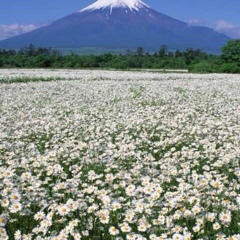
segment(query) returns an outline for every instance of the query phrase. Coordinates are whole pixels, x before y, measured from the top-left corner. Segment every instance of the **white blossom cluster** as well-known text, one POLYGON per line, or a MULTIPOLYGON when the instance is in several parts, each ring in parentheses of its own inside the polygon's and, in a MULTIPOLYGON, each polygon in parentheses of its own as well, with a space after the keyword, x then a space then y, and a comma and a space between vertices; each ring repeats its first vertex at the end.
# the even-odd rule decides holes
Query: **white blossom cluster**
MULTIPOLYGON (((82 70, 60 69, 20 69, 22 70, 16 69, 0 69, 0 83, 1 79, 23 78, 31 78, 35 77, 42 78, 53 78, 65 80, 67 79, 74 80, 109 80, 129 81, 134 80, 154 80, 158 81, 167 80, 199 80, 206 80, 206 76, 202 74, 184 74, 184 70, 175 70, 183 73, 176 73, 168 74, 160 73, 155 70, 129 71, 117 71, 95 70, 82 70)), ((233 77, 239 79, 236 75, 216 74, 208 74, 208 80, 225 80, 233 77)))
POLYGON ((145 72, 136 72, 52 70, 13 70, 0 70, 0 78, 29 77, 56 77, 64 79, 50 82, 0 83, 0 239, 73 240, 83 239, 88 240, 149 240, 187 240, 191 239, 206 240, 218 239, 231 240, 240 240, 240 75, 215 75, 165 74, 145 72))

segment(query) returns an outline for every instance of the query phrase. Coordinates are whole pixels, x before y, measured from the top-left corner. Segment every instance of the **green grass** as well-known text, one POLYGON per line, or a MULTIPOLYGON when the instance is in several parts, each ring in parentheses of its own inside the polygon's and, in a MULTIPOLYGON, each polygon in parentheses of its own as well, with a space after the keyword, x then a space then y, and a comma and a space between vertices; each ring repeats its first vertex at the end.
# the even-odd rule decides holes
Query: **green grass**
POLYGON ((58 80, 59 80, 63 79, 59 77, 15 77, 13 78, 0 78, 0 84, 3 83, 19 83, 36 82, 46 82, 58 80))

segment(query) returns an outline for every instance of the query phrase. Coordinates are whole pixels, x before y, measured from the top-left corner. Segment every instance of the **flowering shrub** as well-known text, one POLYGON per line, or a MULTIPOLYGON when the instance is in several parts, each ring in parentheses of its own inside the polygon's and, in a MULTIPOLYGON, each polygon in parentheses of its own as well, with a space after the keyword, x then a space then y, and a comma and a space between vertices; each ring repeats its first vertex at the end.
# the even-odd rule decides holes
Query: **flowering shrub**
POLYGON ((169 239, 229 239, 239 239, 240 217, 240 77, 236 75, 199 75, 92 71, 48 70, 1 70, 0 78, 41 77, 64 79, 59 81, 0 84, 0 235, 0 239, 35 239, 39 240, 96 239, 112 240, 128 239, 150 240, 169 239))

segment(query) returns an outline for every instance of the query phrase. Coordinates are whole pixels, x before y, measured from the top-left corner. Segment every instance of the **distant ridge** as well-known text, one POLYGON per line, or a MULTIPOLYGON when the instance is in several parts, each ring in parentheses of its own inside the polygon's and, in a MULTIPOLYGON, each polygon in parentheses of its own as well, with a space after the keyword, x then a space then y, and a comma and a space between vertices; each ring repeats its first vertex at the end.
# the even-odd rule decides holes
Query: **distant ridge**
POLYGON ((28 45, 31 43, 38 47, 69 48, 94 47, 109 48, 135 48, 140 46, 147 50, 158 50, 162 44, 167 44, 170 50, 178 49, 182 50, 188 48, 199 48, 204 51, 215 53, 220 52, 221 48, 230 38, 223 34, 218 33, 212 29, 205 27, 190 26, 186 23, 163 14, 156 11, 140 0, 98 0, 92 4, 72 14, 55 21, 49 25, 21 35, 0 41, 0 48, 20 48, 28 45))

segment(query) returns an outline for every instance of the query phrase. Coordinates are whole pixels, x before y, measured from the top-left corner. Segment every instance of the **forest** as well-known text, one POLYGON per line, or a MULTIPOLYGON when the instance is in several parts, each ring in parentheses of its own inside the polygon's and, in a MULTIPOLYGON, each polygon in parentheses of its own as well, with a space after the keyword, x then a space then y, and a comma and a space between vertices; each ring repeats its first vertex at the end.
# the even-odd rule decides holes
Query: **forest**
POLYGON ((19 50, 4 49, 0 49, 0 68, 73 68, 80 69, 84 68, 117 69, 187 69, 191 72, 195 73, 240 73, 240 40, 232 40, 222 47, 222 51, 220 55, 209 54, 204 52, 199 49, 188 48, 183 51, 178 50, 174 51, 168 50, 168 46, 164 45, 160 46, 159 51, 152 53, 147 52, 141 46, 134 50, 127 50, 126 53, 117 55, 110 53, 106 53, 99 55, 79 55, 72 52, 70 55, 63 55, 59 50, 41 47, 36 47, 31 44, 19 50))

